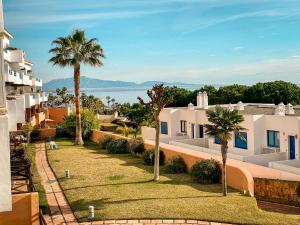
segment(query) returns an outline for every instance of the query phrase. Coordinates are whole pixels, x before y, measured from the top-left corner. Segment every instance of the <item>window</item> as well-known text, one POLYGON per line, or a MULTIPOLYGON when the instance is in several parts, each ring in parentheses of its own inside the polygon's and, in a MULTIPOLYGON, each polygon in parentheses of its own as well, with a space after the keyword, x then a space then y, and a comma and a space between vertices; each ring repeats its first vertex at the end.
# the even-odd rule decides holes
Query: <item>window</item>
POLYGON ((235 136, 235 147, 245 149, 247 149, 247 132, 243 132, 237 133, 236 131, 235 136), (241 138, 242 137, 244 138, 241 138))
POLYGON ((181 127, 181 132, 183 133, 187 133, 187 121, 183 120, 180 121, 181 127))
POLYGON ((168 132, 168 123, 166 122, 161 122, 161 134, 166 134, 167 136, 168 132))
POLYGON ((203 138, 204 136, 204 125, 199 125, 199 138, 203 138))
POLYGON ((280 147, 279 133, 278 131, 268 130, 267 131, 267 141, 268 147, 280 147))
POLYGON ((217 144, 221 144, 221 139, 217 136, 215 136, 214 139, 214 143, 217 144))

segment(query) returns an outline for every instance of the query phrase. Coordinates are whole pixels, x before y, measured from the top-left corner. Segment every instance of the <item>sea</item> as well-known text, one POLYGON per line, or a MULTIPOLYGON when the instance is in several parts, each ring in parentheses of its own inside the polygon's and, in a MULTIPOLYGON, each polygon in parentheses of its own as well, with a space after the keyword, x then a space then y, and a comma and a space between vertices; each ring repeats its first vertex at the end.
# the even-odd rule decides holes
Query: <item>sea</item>
MULTIPOLYGON (((115 102, 122 104, 125 103, 130 103, 132 104, 138 102, 138 97, 140 97, 146 101, 150 99, 148 98, 147 94, 147 90, 152 87, 139 87, 121 88, 116 87, 112 88, 105 88, 81 89, 81 93, 82 91, 88 95, 93 95, 97 97, 101 98, 102 101, 106 103, 106 97, 108 96, 115 99, 115 102)), ((192 91, 198 89, 202 87, 202 85, 196 85, 190 84, 192 85, 182 85, 177 87, 180 87, 185 88, 192 91)))

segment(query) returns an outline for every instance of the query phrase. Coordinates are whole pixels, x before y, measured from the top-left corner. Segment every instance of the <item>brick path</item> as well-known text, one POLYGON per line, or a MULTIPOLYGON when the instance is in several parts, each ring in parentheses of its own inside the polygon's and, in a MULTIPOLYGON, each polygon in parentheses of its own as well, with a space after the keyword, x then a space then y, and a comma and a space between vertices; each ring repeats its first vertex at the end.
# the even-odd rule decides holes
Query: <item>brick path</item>
POLYGON ((80 223, 80 225, 128 225, 232 225, 230 224, 224 223, 210 222, 194 220, 190 220, 176 219, 175 220, 171 219, 154 219, 150 220, 145 219, 141 220, 112 220, 100 221, 90 222, 80 223))
POLYGON ((41 178, 41 182, 44 187, 46 194, 47 199, 51 212, 51 216, 45 216, 45 219, 49 225, 78 225, 71 209, 68 203, 65 198, 63 193, 49 165, 46 157, 45 144, 43 143, 37 143, 36 146, 36 161, 37 169, 41 178))
MULTIPOLYGON (((65 198, 63 193, 57 181, 55 176, 48 163, 44 143, 37 143, 36 146, 36 163, 39 174, 41 178, 41 182, 45 189, 46 193, 47 200, 51 211, 51 216, 46 215, 44 217, 48 225, 79 225, 77 222, 69 205, 65 198)), ((230 225, 230 224, 210 222, 200 221, 196 220, 170 219, 162 219, 148 220, 144 219, 142 220, 111 220, 99 221, 80 223, 80 225, 144 225, 184 225, 230 225)))
POLYGON ((291 206, 277 203, 269 202, 258 200, 257 199, 257 203, 258 207, 264 210, 269 211, 281 213, 285 214, 289 214, 300 215, 300 207, 291 206))

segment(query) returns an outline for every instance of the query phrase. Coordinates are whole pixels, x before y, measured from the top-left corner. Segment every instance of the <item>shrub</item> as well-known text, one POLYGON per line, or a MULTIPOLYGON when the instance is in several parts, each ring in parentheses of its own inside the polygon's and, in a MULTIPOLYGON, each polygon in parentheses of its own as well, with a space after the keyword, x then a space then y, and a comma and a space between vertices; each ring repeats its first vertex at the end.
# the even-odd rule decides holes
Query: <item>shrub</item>
POLYGON ((34 142, 40 140, 40 130, 32 130, 32 132, 30 134, 30 138, 32 142, 34 142))
POLYGON ((56 130, 56 138, 62 138, 73 137, 73 135, 69 133, 67 129, 59 127, 57 127, 56 130))
MULTIPOLYGON (((96 118, 94 113, 86 109, 82 109, 84 110, 81 110, 81 121, 82 131, 82 135, 84 139, 88 139, 93 129, 95 129, 99 128, 99 123, 97 119, 96 118)), ((65 128, 68 132, 70 134, 75 134, 76 130, 76 117, 74 113, 72 113, 64 118, 63 128, 65 128)))
POLYGON ((167 170, 171 173, 183 173, 187 171, 187 167, 186 164, 182 158, 183 157, 177 156, 173 156, 175 157, 172 157, 168 163, 167 168, 167 170))
POLYGON ((105 136, 101 138, 99 142, 100 148, 105 149, 106 149, 107 144, 112 141, 112 137, 110 136, 105 136))
POLYGON ((143 154, 145 151, 144 144, 142 140, 134 139, 136 140, 133 140, 130 144, 130 151, 134 154, 143 154))
POLYGON ((191 174, 195 180, 196 181, 202 184, 210 184, 217 183, 220 181, 221 175, 221 170, 217 161, 216 161, 212 159, 208 160, 202 160, 195 163, 192 167, 191 174))
POLYGON ((121 154, 128 153, 128 141, 124 139, 117 139, 119 140, 114 140, 107 143, 106 148, 109 153, 114 154, 121 154))
MULTIPOLYGON (((145 164, 148 165, 154 165, 155 154, 154 149, 149 150, 145 151, 143 158, 145 164)), ((159 164, 162 165, 164 165, 165 161, 165 157, 164 152, 160 150, 159 164)))

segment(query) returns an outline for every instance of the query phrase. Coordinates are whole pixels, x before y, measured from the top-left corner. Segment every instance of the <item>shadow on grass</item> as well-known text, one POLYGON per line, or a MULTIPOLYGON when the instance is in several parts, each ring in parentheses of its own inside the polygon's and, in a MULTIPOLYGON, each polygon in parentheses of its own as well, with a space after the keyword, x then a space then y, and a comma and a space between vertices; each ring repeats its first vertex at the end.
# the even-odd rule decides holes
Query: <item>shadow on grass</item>
MULTIPOLYGON (((66 189, 64 190, 85 189, 83 188, 101 187, 119 185, 127 185, 147 183, 167 184, 176 185, 188 185, 197 190, 210 193, 222 193, 222 188, 221 184, 215 185, 202 185, 198 183, 194 182, 190 175, 186 174, 172 174, 168 173, 165 165, 160 167, 161 176, 167 177, 170 180, 162 181, 158 181, 150 180, 134 182, 126 182, 124 183, 120 182, 108 184, 104 184, 78 187, 66 189)), ((142 158, 134 157, 130 154, 108 154, 106 150, 99 149, 99 145, 90 141, 86 141, 84 147, 87 149, 92 150, 90 154, 98 154, 104 156, 107 158, 112 158, 122 160, 124 163, 120 166, 128 166, 132 167, 133 166, 141 169, 149 173, 153 173, 153 166, 144 165, 142 158)), ((236 193, 239 191, 229 188, 227 193, 236 193)))

